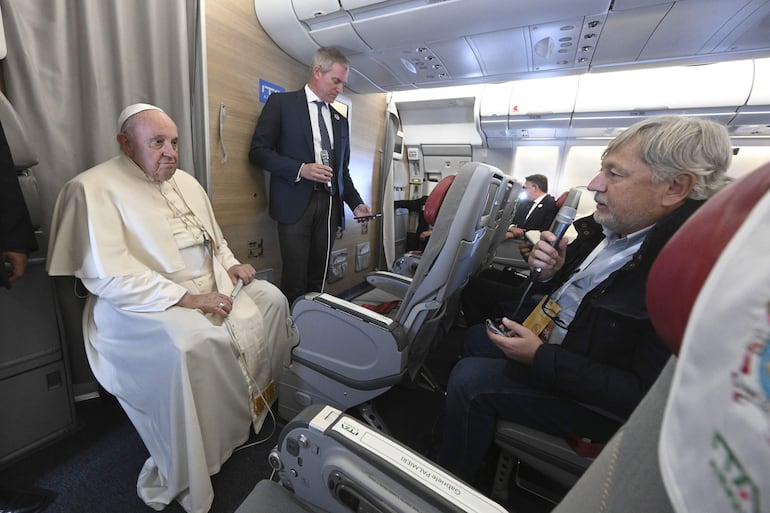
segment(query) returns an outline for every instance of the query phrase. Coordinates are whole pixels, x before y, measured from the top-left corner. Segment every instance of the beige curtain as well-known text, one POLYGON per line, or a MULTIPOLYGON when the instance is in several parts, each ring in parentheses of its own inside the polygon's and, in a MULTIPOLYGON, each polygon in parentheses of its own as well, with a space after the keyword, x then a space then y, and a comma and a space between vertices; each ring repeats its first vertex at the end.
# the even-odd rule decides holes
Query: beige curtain
POLYGON ((178 125, 180 136, 180 167, 194 174, 207 187, 208 154, 202 49, 202 0, 0 0, 8 52, 2 64, 6 95, 18 113, 38 154, 39 164, 31 170, 39 184, 46 232, 56 197, 62 185, 76 174, 117 154, 118 148, 115 138, 117 116, 125 105, 136 102, 153 103, 166 110, 178 125))

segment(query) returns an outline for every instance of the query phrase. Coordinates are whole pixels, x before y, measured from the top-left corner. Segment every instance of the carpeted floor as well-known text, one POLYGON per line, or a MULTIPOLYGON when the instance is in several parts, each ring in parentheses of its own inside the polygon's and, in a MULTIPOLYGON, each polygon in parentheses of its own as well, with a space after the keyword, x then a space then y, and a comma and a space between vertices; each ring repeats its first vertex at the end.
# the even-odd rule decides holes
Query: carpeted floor
MULTIPOLYGON (((61 440, 32 454, 0 471, 0 482, 9 487, 36 487, 52 491, 57 495, 45 511, 49 513, 130 513, 151 511, 136 495, 136 479, 148 453, 135 430, 114 398, 99 398, 77 404, 78 429, 61 440)), ((267 454, 277 441, 278 430, 263 444, 238 451, 226 463, 219 474, 212 477, 215 495, 212 513, 229 513, 234 511, 259 480, 270 476, 270 468, 267 463, 267 454)), ((269 435, 271 426, 266 424, 259 436, 252 434, 250 442, 269 435)), ((164 510, 170 513, 183 513, 183 509, 176 502, 164 510)))
MULTIPOLYGON (((151 511, 136 495, 136 479, 148 453, 133 427, 115 399, 108 396, 76 404, 78 428, 56 442, 29 455, 0 470, 0 483, 6 487, 39 488, 50 490, 55 496, 45 513, 147 513, 151 511)), ((377 409, 393 437, 419 453, 430 458, 435 455, 440 432, 444 397, 442 388, 432 391, 416 386, 394 388, 376 400, 377 409)), ((276 444, 282 425, 280 420, 275 429, 269 420, 259 435, 253 434, 247 444, 267 438, 266 442, 236 451, 218 474, 212 477, 215 496, 211 513, 233 513, 259 481, 270 477, 271 470, 268 464, 268 453, 276 444)), ((436 383, 443 387, 459 350, 462 330, 453 330, 442 349, 429 357, 427 364, 436 383)), ((516 497, 517 512, 545 513, 552 507, 526 496, 516 497)), ((163 510, 168 513, 183 513, 183 509, 176 502, 163 510)))

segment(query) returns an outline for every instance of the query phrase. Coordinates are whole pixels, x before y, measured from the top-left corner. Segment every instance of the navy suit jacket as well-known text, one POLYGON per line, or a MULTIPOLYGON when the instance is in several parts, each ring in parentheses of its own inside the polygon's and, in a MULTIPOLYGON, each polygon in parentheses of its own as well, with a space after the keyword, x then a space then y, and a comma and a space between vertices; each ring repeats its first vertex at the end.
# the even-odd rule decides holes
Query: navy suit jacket
POLYGON ((37 244, 32 223, 24 199, 19 183, 11 153, 2 125, 0 125, 0 251, 13 251, 26 253, 37 248, 37 244))
POLYGON ((544 231, 549 229, 552 222, 558 211, 555 199, 547 193, 538 204, 530 215, 526 217, 532 204, 531 201, 520 202, 516 208, 516 210, 511 223, 525 230, 531 230, 544 231))
MULTIPOLYGON (((0 252, 11 251, 27 253, 38 248, 33 227, 20 186, 12 156, 2 125, 0 123, 0 252)), ((10 287, 8 277, 4 268, 4 262, 0 257, 0 286, 10 287)))
MULTIPOLYGON (((303 179, 296 181, 300 167, 304 163, 315 162, 311 125, 304 88, 297 91, 271 94, 262 110, 253 135, 249 155, 250 161, 271 173, 269 203, 269 215, 280 223, 293 224, 300 219, 311 198, 314 182, 303 179)), ((344 226, 344 214, 341 202, 347 203, 351 210, 363 202, 351 179, 348 167, 350 158, 349 129, 347 120, 330 106, 334 144, 334 164, 335 199, 339 204, 337 226, 344 226)))

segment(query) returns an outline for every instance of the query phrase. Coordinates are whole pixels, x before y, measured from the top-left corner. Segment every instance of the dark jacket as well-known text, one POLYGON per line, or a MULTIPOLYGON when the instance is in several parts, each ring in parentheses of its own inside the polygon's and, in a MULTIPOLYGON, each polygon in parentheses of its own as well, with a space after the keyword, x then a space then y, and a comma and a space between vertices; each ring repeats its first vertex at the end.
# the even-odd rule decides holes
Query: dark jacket
POLYGON ((516 226, 525 230, 531 230, 544 231, 549 229, 554 218, 558 211, 555 198, 547 193, 541 200, 530 215, 526 216, 534 202, 527 199, 517 201, 512 218, 511 223, 516 226))
MULTIPOLYGON (((32 223, 19 183, 11 152, 2 125, 0 125, 0 253, 7 251, 26 253, 37 249, 37 244, 32 223)), ((9 287, 8 275, 4 266, 4 259, 0 258, 0 286, 9 287)))
MULTIPOLYGON (((668 240, 703 201, 687 200, 683 205, 658 222, 649 232, 637 253, 620 269, 613 273, 584 297, 561 345, 543 344, 536 352, 532 366, 532 383, 558 395, 564 395, 583 403, 590 404, 624 418, 630 414, 656 379, 671 354, 664 342, 657 334, 650 321, 645 300, 647 278, 652 263, 668 240)), ((575 221, 578 237, 568 248, 565 265, 545 287, 544 292, 558 288, 603 238, 602 227, 590 217, 575 221)))
MULTIPOLYGON (((263 108, 253 135, 248 160, 271 173, 269 205, 270 216, 280 223, 295 224, 303 214, 312 194, 314 182, 303 179, 296 181, 301 164, 315 162, 311 125, 307 103, 307 98, 304 88, 297 91, 271 94, 263 108)), ((340 201, 336 226, 344 226, 344 214, 341 201, 347 203, 352 210, 363 202, 351 179, 348 167, 350 158, 349 129, 347 120, 330 106, 334 144, 334 177, 336 200, 340 201)))

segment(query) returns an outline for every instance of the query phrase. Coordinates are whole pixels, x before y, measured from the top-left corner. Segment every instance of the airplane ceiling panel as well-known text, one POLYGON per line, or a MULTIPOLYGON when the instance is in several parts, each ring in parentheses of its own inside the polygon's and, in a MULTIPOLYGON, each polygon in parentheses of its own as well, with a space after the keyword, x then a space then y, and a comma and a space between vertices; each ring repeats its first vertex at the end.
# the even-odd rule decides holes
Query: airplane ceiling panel
POLYGON ((527 72, 531 66, 531 61, 528 42, 529 38, 528 31, 521 28, 516 28, 474 35, 468 38, 469 43, 474 50, 478 58, 484 75, 491 77, 508 74, 512 72, 521 73, 527 72))
MULTIPOLYGON (((296 15, 299 20, 311 19, 315 17, 337 12, 340 10, 340 3, 336 0, 291 0, 291 4, 296 15)), ((285 0, 282 1, 285 3, 290 3, 285 0)))
POLYGON ((446 0, 442 2, 433 0, 415 0, 407 1, 389 0, 368 8, 352 11, 353 25, 364 41, 374 49, 382 49, 407 42, 418 43, 457 38, 518 27, 547 23, 560 19, 580 18, 587 14, 599 14, 607 11, 610 0, 550 0, 546 2, 532 2, 528 0, 446 0))
POLYGON ((373 58, 360 54, 356 54, 348 57, 350 65, 352 69, 349 78, 348 87, 354 91, 367 90, 373 90, 379 92, 391 90, 394 88, 401 88, 403 83, 402 79, 396 75, 386 66, 373 58), (378 90, 369 84, 377 84, 378 90))
POLYGON ((334 46, 347 55, 351 54, 368 52, 369 48, 360 38, 349 23, 343 22, 316 28, 308 33, 320 46, 334 46))
POLYGON ((635 63, 652 33, 665 15, 669 7, 668 3, 634 10, 616 11, 610 12, 606 18, 602 32, 602 37, 597 41, 591 64, 593 69, 621 64, 635 63))
MULTIPOLYGON (((379 71, 387 70, 389 81, 380 85, 390 90, 398 90, 416 87, 416 84, 430 82, 441 82, 447 85, 449 76, 441 56, 431 48, 426 46, 416 47, 409 46, 378 52, 372 52, 367 55, 357 54, 349 56, 351 66, 367 76, 371 61, 376 62, 379 71), (391 77, 396 81, 391 81, 391 77)), ((477 63, 473 62, 473 71, 479 73, 477 63)), ((369 78, 379 84, 379 80, 375 77, 369 78)), ((470 51, 466 48, 457 53, 468 52, 470 51)), ((457 72, 463 68, 455 68, 457 72)))
POLYGON ((380 3, 384 0, 339 0, 339 3, 342 8, 346 10, 351 10, 376 4, 380 3))
POLYGON ((706 53, 704 48, 711 37, 717 31, 729 20, 734 17, 738 18, 736 11, 747 0, 733 0, 729 2, 722 0, 700 0, 696 2, 688 1, 676 1, 654 32, 640 55, 640 60, 653 61, 675 57, 684 57, 706 53), (697 19, 697 23, 692 22, 697 19))
POLYGON ((262 0, 254 0, 256 14, 260 24, 273 40, 282 50, 295 59, 308 65, 311 63, 313 54, 318 47, 318 43, 310 37, 304 24, 299 21, 295 15, 291 2, 286 1, 274 2, 266 2, 262 0))
POLYGON ((431 72, 429 81, 434 82, 441 74, 446 73, 447 77, 453 80, 460 80, 470 78, 477 78, 482 76, 482 70, 475 54, 464 38, 454 39, 431 43, 430 48, 434 53, 438 60, 427 63, 431 72))
POLYGON ((255 9, 260 23, 278 46, 299 61, 309 64, 314 50, 323 45, 340 47, 354 65, 349 88, 358 93, 405 90, 414 88, 513 80, 666 65, 696 64, 761 57, 770 54, 770 0, 553 0, 537 2, 522 0, 303 0, 276 1, 255 0, 255 9))
POLYGON ((737 52, 767 49, 770 45, 770 1, 755 0, 750 2, 733 17, 729 22, 725 24, 721 31, 715 35, 718 39, 713 51, 720 52, 737 52))

